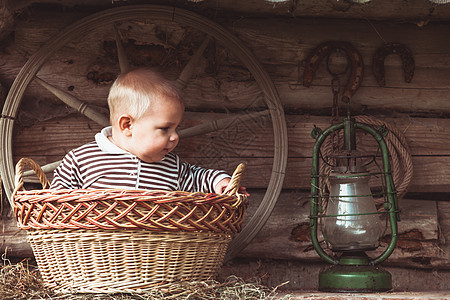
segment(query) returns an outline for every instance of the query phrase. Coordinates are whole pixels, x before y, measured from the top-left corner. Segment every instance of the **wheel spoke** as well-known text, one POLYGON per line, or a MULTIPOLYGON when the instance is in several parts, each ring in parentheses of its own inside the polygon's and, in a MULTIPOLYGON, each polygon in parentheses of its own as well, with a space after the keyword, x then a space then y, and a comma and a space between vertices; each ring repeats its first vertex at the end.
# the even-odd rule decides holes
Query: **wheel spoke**
MULTIPOLYGON (((44 173, 48 173, 52 172, 59 166, 62 161, 63 160, 61 160, 41 166, 41 168, 44 173)), ((35 174, 33 170, 28 170, 23 173, 24 177, 35 176, 34 174, 35 174)), ((27 178, 24 178, 24 181, 28 181, 26 182, 33 181, 33 182, 36 180, 27 180, 27 178)))
POLYGON ((206 123, 200 124, 186 129, 180 130, 179 134, 180 138, 186 138, 204 134, 223 129, 230 127, 234 123, 238 120, 243 122, 261 117, 266 116, 270 114, 270 110, 265 110, 263 111, 246 114, 238 114, 228 117, 206 123))
POLYGON ((130 69, 129 63, 125 52, 118 28, 117 27, 115 23, 114 26, 113 26, 116 44, 118 57, 121 73, 123 73, 130 69))
POLYGON ((200 60, 206 48, 210 41, 210 37, 208 35, 196 51, 190 60, 186 65, 182 71, 178 79, 177 80, 178 86, 182 89, 185 87, 192 76, 194 71, 195 67, 198 66, 200 60))
POLYGON ((107 117, 103 114, 97 111, 91 107, 86 103, 78 99, 72 95, 56 87, 51 85, 43 80, 35 76, 35 81, 36 81, 66 104, 75 109, 76 109, 85 116, 103 126, 109 126, 109 121, 107 117))

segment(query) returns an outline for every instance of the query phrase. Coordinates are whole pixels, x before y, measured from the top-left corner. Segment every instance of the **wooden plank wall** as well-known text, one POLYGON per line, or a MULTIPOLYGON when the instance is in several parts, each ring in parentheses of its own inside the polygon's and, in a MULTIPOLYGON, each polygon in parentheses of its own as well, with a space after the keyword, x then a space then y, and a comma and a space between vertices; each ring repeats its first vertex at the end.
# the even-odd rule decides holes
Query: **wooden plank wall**
MULTIPOLYGON (((301 84, 305 58, 309 51, 324 41, 335 40, 351 42, 362 55, 365 63, 365 75, 361 86, 351 101, 350 109, 354 115, 368 114, 397 127, 407 138, 414 165, 414 174, 408 192, 409 199, 401 199, 402 218, 399 244, 389 261, 393 264, 422 268, 450 268, 449 227, 446 220, 450 217, 448 197, 450 182, 449 114, 450 110, 450 24, 443 22, 421 26, 411 23, 329 19, 275 18, 258 18, 214 19, 242 40, 262 63, 275 83, 285 110, 289 141, 289 156, 283 188, 274 211, 262 231, 240 255, 244 257, 307 260, 319 260, 309 241, 308 217, 311 153, 314 140, 309 136, 314 124, 323 129, 330 125, 330 109, 332 102, 331 79, 323 63, 315 76, 312 86, 307 88, 301 84), (390 41, 404 43, 412 50, 416 64, 415 74, 411 83, 404 82, 400 59, 396 55, 386 58, 386 87, 378 87, 371 71, 371 58, 377 48, 390 41)), ((14 139, 14 160, 27 155, 42 164, 55 161, 75 146, 91 140, 100 127, 93 122, 66 109, 47 95, 38 101, 31 96, 22 107, 20 121, 22 125, 16 129, 14 139)), ((248 217, 251 217, 263 196, 271 175, 271 157, 273 151, 270 121, 257 124, 246 124, 251 135, 251 143, 232 144, 223 142, 210 136, 186 139, 180 143, 177 152, 189 161, 212 167, 219 166, 231 171, 237 161, 244 160, 250 165, 244 183, 252 194, 248 217), (211 151, 206 153, 214 147, 215 158, 211 160, 211 151)), ((14 39, 8 40, 0 54, 0 79, 6 88, 10 85, 29 56, 53 34, 81 15, 69 13, 36 12, 26 20, 17 22, 14 39)), ((220 88, 210 88, 213 77, 193 80, 185 91, 188 106, 196 108, 212 107, 208 110, 187 112, 183 126, 222 118, 225 114, 213 112, 213 107, 223 105, 224 98, 233 107, 245 107, 247 101, 256 101, 261 97, 259 88, 245 80, 248 75, 241 71, 223 78, 220 88)), ((106 66, 107 59, 102 57, 91 60, 84 58, 63 67, 56 62, 45 68, 40 76, 60 86, 75 86, 73 93, 94 104, 102 103, 108 85, 95 85, 86 79, 86 70, 111 71, 115 68, 106 66)), ((23 239, 13 240, 12 236, 18 235, 11 225, 4 232, 4 245, 19 245, 23 239)), ((71 45, 59 55, 74 58, 88 54, 86 49, 77 54, 71 45)), ((28 93, 35 94, 40 90, 32 85, 28 93)), ((237 133, 231 129, 220 134, 231 135, 237 133)), ((26 253, 26 249, 10 253, 26 253)))

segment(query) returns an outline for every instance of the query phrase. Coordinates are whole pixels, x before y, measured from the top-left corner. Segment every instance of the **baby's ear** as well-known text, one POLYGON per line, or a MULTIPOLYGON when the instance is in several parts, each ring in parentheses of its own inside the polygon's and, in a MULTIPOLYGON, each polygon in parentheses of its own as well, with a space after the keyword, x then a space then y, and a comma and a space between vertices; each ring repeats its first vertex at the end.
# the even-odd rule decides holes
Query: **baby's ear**
POLYGON ((119 128, 121 133, 127 135, 131 135, 132 118, 128 115, 121 115, 117 120, 119 128))

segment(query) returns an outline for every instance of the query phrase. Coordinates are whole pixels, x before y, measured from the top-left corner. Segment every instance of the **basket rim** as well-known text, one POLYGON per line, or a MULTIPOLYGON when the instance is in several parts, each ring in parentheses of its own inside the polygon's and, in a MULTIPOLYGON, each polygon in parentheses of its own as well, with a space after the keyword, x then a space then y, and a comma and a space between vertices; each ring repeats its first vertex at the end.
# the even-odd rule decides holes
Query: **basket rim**
POLYGON ((19 229, 95 229, 114 230, 123 229, 144 229, 154 231, 181 231, 190 232, 195 231, 237 233, 241 230, 247 204, 237 195, 178 191, 156 190, 91 189, 44 189, 42 190, 26 190, 18 191, 14 196, 14 209, 19 229))
POLYGON ((221 202, 234 202, 239 201, 240 195, 236 194, 231 195, 227 194, 222 194, 198 192, 175 191, 165 190, 122 189, 46 189, 24 190, 18 190, 14 196, 14 201, 23 202, 28 201, 31 203, 41 201, 47 202, 54 201, 60 202, 71 201, 81 202, 85 201, 108 200, 124 196, 123 200, 164 202, 182 202, 193 201, 196 203, 221 202), (74 199, 73 195, 79 197, 74 199), (65 195, 67 199, 63 199, 65 195), (37 198, 35 196, 42 196, 37 198), (46 198, 41 197, 46 196, 46 198))

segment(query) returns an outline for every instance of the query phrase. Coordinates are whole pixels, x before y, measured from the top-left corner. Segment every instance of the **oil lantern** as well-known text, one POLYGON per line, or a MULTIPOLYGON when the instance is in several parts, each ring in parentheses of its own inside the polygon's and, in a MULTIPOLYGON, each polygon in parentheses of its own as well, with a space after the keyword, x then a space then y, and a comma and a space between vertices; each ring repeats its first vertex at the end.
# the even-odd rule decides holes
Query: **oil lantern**
POLYGON ((311 177, 310 220, 311 237, 314 248, 320 257, 332 266, 319 274, 319 291, 334 292, 380 292, 392 290, 392 278, 390 273, 378 266, 382 262, 388 258, 395 248, 397 237, 397 223, 399 216, 396 192, 390 166, 388 148, 384 138, 387 131, 380 128, 375 128, 367 124, 357 122, 348 115, 341 123, 335 124, 323 131, 317 128, 313 130, 312 135, 316 140, 313 150, 311 177), (356 131, 361 131, 372 137, 378 143, 378 152, 372 160, 356 150, 356 131), (326 139, 336 135, 342 137, 344 143, 329 156, 333 156, 331 160, 323 154, 322 148, 326 139), (391 238, 388 245, 384 245, 384 249, 380 247, 382 235, 389 227, 391 238), (373 193, 370 184, 372 178, 381 180, 377 192, 373 193), (373 197, 384 197, 382 206, 377 208, 373 197), (372 163, 376 164, 379 171, 368 171, 368 166, 372 163), (327 173, 320 165, 329 165, 327 173), (323 242, 319 242, 319 228, 323 238, 323 242), (368 252, 375 253, 373 258, 369 257, 368 252), (381 163, 376 163, 376 157, 380 157, 381 163))

